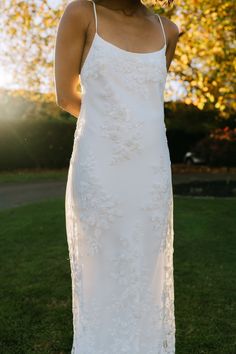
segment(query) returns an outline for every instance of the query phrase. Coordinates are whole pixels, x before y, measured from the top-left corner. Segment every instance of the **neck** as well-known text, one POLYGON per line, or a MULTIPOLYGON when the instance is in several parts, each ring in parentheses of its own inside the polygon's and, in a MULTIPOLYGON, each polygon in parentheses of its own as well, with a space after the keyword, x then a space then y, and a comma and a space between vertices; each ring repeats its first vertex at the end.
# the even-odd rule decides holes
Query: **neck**
POLYGON ((115 10, 135 10, 142 6, 141 0, 96 0, 95 2, 104 6, 110 9, 115 10))

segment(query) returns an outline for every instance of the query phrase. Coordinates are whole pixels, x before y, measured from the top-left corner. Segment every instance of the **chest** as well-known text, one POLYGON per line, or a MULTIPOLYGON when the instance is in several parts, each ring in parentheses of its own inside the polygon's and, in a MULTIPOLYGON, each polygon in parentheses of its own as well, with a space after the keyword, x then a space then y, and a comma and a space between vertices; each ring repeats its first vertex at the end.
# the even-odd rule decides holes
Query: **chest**
POLYGON ((136 83, 140 85, 145 84, 145 82, 160 82, 164 83, 166 79, 167 73, 166 65, 165 46, 158 51, 147 53, 136 53, 127 51, 116 46, 106 41, 99 36, 95 35, 81 70, 81 77, 83 81, 86 80, 101 79, 105 77, 121 80, 122 79, 132 85, 136 83))

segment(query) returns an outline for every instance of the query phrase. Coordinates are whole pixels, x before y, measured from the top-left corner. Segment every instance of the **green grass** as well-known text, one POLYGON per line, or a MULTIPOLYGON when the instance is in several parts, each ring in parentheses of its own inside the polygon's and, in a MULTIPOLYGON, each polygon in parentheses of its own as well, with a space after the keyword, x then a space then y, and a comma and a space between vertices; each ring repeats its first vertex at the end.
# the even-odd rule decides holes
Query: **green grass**
POLYGON ((71 316, 70 281, 69 264, 64 225, 64 204, 62 200, 58 200, 30 205, 5 211, 0 213, 1 233, 0 246, 2 251, 1 260, 1 272, 1 291, 3 296, 1 302, 1 314, 0 329, 2 341, 0 352, 5 354, 30 353, 56 353, 69 353, 72 331, 71 316))
POLYGON ((18 182, 16 183, 25 182, 43 181, 46 180, 65 180, 68 172, 68 168, 63 168, 65 169, 57 169, 59 170, 54 169, 50 170, 50 169, 32 169, 26 170, 22 169, 13 171, 1 171, 0 174, 0 183, 7 183, 18 182))
MULTIPOLYGON (((59 354, 70 353, 72 341, 71 286, 70 272, 65 230, 64 199, 59 199, 3 211, 0 214, 1 232, 0 243, 1 251, 1 294, 0 312, 1 354, 48 354, 59 354)), ((236 354, 236 347, 233 335, 236 331, 236 327, 233 316, 235 288, 234 278, 235 260, 235 236, 236 223, 235 219, 236 199, 206 199, 175 197, 175 243, 174 258, 175 292, 176 338, 176 354, 236 354)))
POLYGON ((205 199, 175 197, 175 248, 174 253, 176 317, 177 329, 177 354, 208 354, 212 353, 223 354, 236 354, 236 324, 234 315, 236 286, 234 281, 236 265, 235 249, 236 211, 236 199, 223 199, 219 198, 205 199))

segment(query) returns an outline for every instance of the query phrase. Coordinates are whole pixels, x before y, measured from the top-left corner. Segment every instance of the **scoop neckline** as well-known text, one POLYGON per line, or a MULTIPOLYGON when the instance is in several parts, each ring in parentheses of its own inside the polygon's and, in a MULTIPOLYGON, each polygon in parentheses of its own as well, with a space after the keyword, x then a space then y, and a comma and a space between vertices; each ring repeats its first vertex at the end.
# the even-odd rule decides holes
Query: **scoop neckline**
POLYGON ((160 53, 166 48, 166 42, 162 48, 156 51, 148 52, 135 52, 126 50, 106 40, 102 37, 96 32, 95 31, 95 36, 102 41, 112 47, 122 52, 127 53, 133 55, 141 55, 139 56, 151 55, 155 54, 160 53))

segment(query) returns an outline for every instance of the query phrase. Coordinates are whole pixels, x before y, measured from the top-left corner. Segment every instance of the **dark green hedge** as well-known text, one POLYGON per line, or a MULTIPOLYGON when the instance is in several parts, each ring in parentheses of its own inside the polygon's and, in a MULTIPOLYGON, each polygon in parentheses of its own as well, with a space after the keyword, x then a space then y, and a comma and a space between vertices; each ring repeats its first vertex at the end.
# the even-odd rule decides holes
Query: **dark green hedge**
MULTIPOLYGON (((6 119, 2 116, 0 120, 0 170, 10 170, 22 168, 61 168, 68 167, 72 151, 76 120, 67 113, 61 112, 57 118, 47 116, 44 111, 43 118, 33 119, 28 118, 24 119, 17 118, 11 119, 6 119)), ((210 132, 217 127, 224 127, 226 124, 232 128, 236 126, 236 117, 234 116, 226 121, 221 120, 217 120, 215 112, 207 111, 200 111, 194 107, 188 107, 183 104, 176 104, 168 103, 165 109, 165 119, 167 130, 167 136, 171 159, 172 163, 181 163, 186 152, 194 147, 196 143, 208 137, 210 132)), ((235 143, 228 143, 227 147, 219 145, 216 162, 213 156, 210 160, 213 164, 222 165, 234 166, 236 153, 235 143)), ((214 156, 216 150, 215 146, 210 141, 211 149, 209 145, 203 144, 205 148, 203 152, 210 150, 214 156)))
POLYGON ((60 121, 62 120, 33 120, 7 122, 1 120, 0 139, 0 162, 1 170, 8 170, 20 168, 60 168, 68 166, 72 150, 75 127, 75 123, 60 121))

